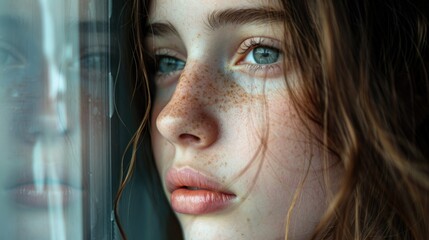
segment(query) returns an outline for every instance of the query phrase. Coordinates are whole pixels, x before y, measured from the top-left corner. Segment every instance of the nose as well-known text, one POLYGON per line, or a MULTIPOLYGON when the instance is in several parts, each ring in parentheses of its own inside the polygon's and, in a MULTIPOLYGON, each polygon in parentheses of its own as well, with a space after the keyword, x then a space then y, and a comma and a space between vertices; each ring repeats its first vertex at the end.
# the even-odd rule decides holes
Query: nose
POLYGON ((54 64, 48 64, 44 68, 40 81, 38 81, 42 86, 34 89, 34 91, 41 91, 38 93, 34 93, 35 98, 35 102, 28 104, 34 106, 34 110, 29 110, 34 113, 29 115, 26 138, 32 141, 41 137, 51 137, 55 138, 63 135, 68 132, 68 127, 67 108, 65 94, 66 86, 65 77, 54 64))
POLYGON ((214 144, 219 137, 219 121, 216 109, 211 106, 207 100, 214 94, 213 77, 209 72, 208 68, 204 71, 202 67, 195 64, 186 66, 182 73, 171 98, 161 111, 156 119, 156 125, 158 130, 162 136, 172 143, 183 147, 206 148, 214 144))

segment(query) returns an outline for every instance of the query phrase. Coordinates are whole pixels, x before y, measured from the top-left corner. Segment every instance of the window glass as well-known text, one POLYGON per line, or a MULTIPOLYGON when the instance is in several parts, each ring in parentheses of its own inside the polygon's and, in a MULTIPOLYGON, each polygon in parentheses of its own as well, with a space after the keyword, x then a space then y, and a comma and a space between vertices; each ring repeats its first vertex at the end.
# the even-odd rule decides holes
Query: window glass
POLYGON ((111 88, 109 66, 111 53, 109 23, 109 5, 107 0, 1 0, 0 5, 0 210, 2 216, 0 223, 0 239, 111 239, 111 227, 110 218, 111 206, 110 146, 111 88))

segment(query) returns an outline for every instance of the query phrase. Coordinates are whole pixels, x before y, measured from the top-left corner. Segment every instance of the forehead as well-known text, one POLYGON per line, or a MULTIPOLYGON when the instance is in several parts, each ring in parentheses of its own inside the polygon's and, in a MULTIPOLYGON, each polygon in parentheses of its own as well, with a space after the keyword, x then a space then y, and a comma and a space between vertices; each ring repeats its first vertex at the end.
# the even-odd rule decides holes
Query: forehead
POLYGON ((150 10, 150 17, 151 21, 158 21, 173 18, 177 18, 183 20, 188 20, 190 23, 193 20, 202 20, 199 18, 209 15, 215 11, 219 11, 227 9, 241 9, 265 7, 280 9, 280 2, 277 0, 157 0, 152 3, 150 10))
POLYGON ((32 0, 2 0, 0 3, 0 17, 18 18, 23 22, 34 24, 41 23, 41 19, 45 16, 49 15, 49 18, 54 21, 65 22, 81 21, 102 19, 107 17, 104 10, 103 12, 106 0, 32 0), (89 15, 89 10, 94 7, 90 5, 97 6, 97 11, 93 11, 89 15))

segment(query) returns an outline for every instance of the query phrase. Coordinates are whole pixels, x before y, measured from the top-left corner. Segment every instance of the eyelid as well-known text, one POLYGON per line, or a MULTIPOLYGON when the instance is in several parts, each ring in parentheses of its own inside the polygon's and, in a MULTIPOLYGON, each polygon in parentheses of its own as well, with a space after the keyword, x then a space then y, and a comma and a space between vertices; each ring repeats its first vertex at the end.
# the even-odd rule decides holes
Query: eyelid
POLYGON ((237 49, 237 53, 243 55, 254 48, 259 47, 267 47, 277 49, 282 53, 282 51, 280 41, 267 37, 253 37, 245 40, 241 43, 238 50, 237 49))
POLYGON ((83 55, 95 53, 106 53, 106 54, 110 52, 109 47, 110 46, 104 45, 96 45, 98 46, 93 46, 85 47, 80 49, 80 55, 83 55))
POLYGON ((82 56, 94 54, 110 54, 110 51, 108 46, 104 45, 99 45, 101 46, 94 46, 83 48, 80 49, 80 56, 82 56))
POLYGON ((154 54, 152 55, 151 56, 154 62, 152 63, 156 64, 160 57, 165 57, 174 58, 180 61, 182 61, 186 63, 186 57, 178 52, 169 48, 160 48, 154 50, 154 54))
POLYGON ((185 61, 186 63, 186 57, 183 55, 179 53, 179 52, 169 48, 159 48, 154 50, 154 54, 151 56, 155 59, 155 61, 158 56, 166 56, 176 58, 182 61, 185 61))

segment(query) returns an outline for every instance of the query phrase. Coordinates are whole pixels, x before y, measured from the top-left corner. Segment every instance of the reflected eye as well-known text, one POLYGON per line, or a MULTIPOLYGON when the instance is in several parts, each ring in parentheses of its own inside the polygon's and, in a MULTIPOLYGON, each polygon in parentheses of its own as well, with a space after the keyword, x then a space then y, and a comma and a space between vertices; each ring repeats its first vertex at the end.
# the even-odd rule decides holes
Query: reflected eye
POLYGON ((101 53, 93 53, 84 55, 80 60, 80 64, 81 68, 88 70, 98 70, 102 68, 107 66, 108 60, 108 55, 105 53, 103 52, 99 52, 101 53))
POLYGON ((0 46, 0 69, 19 65, 23 63, 23 60, 16 54, 4 47, 0 46))
POLYGON ((156 68, 156 72, 159 74, 169 74, 174 72, 183 70, 185 66, 186 62, 174 57, 163 55, 159 55, 158 57, 157 55, 156 68))
POLYGON ((251 50, 248 54, 243 61, 247 63, 256 64, 273 64, 279 61, 280 54, 279 50, 274 48, 261 46, 262 47, 257 47, 251 50))

